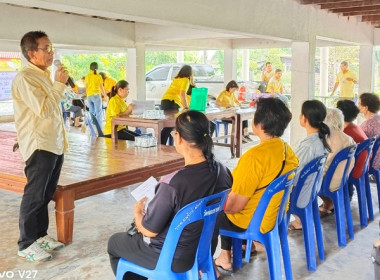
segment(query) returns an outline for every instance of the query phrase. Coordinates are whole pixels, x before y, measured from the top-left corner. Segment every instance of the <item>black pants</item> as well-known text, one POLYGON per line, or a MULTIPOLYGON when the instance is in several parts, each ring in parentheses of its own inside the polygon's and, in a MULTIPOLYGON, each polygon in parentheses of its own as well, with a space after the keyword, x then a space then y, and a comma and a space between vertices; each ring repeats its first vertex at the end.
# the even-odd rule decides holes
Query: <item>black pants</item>
MULTIPOLYGON (((121 129, 123 130, 118 131, 118 139, 124 140, 135 141, 135 137, 138 136, 140 136, 141 135, 137 133, 124 128, 125 129, 121 129)), ((109 135, 104 135, 104 137, 111 138, 111 134, 107 134, 109 135)))
POLYGON ((20 208, 19 224, 20 236, 18 242, 19 250, 22 250, 28 247, 39 238, 45 236, 47 232, 49 224, 48 209, 48 204, 52 198, 57 186, 64 158, 64 155, 57 155, 47 151, 41 150, 36 150, 26 162, 25 171, 27 182, 25 186, 20 208))
MULTIPOLYGON (((145 268, 151 269, 155 268, 159 257, 159 253, 155 251, 147 245, 144 242, 141 234, 136 234, 130 237, 126 232, 116 233, 117 234, 112 235, 108 242, 108 252, 110 259, 111 267, 115 275, 117 271, 117 266, 120 258, 123 258, 145 268)), ((188 261, 189 260, 173 259, 172 270, 176 272, 183 272, 189 270, 193 265, 194 260, 188 261)), ((137 280, 148 279, 141 276, 133 273, 125 273, 123 280, 137 280)))
MULTIPOLYGON (((211 254, 214 255, 218 242, 219 229, 232 230, 232 231, 241 232, 245 231, 246 229, 241 228, 232 223, 227 217, 225 213, 221 211, 218 215, 213 235, 211 247, 211 254)), ((231 237, 223 236, 221 234, 221 249, 226 250, 231 250, 232 246, 232 239, 231 237)))
MULTIPOLYGON (((179 110, 179 105, 177 104, 172 100, 171 100, 163 99, 165 100, 161 100, 161 110, 179 110)), ((161 143, 162 145, 166 145, 167 142, 171 132, 173 129, 174 128, 170 128, 166 127, 168 128, 163 128, 161 132, 161 143)))

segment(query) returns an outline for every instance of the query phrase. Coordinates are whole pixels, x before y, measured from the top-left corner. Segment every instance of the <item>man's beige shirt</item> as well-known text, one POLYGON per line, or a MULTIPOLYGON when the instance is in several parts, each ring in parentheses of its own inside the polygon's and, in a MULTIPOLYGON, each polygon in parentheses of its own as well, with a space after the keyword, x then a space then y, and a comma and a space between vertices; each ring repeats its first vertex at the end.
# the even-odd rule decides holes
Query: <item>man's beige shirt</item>
POLYGON ((346 74, 341 71, 337 74, 336 80, 339 84, 340 90, 339 96, 340 98, 344 98, 353 99, 354 97, 354 85, 355 85, 353 81, 348 81, 347 78, 350 78, 356 81, 358 80, 357 75, 353 72, 349 70, 347 70, 346 74))
POLYGON ((24 161, 28 160, 35 150, 44 150, 59 155, 63 154, 67 150, 68 144, 65 131, 61 107, 61 101, 66 85, 57 81, 53 83, 50 77, 50 73, 48 70, 44 71, 29 62, 14 79, 12 85, 12 95, 14 107, 14 112, 17 135, 20 151, 24 161))

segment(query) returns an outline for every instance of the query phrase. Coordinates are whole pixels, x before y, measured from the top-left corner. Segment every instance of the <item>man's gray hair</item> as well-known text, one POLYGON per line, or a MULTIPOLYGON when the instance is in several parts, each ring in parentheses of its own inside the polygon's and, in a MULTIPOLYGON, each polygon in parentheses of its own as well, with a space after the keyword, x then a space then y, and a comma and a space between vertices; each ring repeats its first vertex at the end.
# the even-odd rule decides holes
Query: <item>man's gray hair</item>
POLYGON ((332 130, 338 130, 343 131, 344 125, 344 117, 342 111, 336 108, 327 108, 327 112, 326 117, 324 121, 332 130))

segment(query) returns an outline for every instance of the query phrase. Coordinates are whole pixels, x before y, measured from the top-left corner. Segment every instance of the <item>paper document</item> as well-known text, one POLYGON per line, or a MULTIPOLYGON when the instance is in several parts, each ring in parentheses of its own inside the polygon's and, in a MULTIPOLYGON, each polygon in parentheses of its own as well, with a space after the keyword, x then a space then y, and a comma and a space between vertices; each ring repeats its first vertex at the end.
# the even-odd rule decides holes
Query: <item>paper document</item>
POLYGON ((138 201, 145 197, 147 197, 146 205, 146 207, 153 198, 155 194, 155 187, 157 186, 158 182, 155 178, 151 176, 149 179, 144 182, 131 192, 132 196, 138 201))
POLYGON ((154 100, 134 100, 133 99, 132 104, 135 104, 135 106, 132 112, 133 115, 140 115, 144 113, 144 111, 149 110, 154 110, 155 108, 155 104, 154 100))

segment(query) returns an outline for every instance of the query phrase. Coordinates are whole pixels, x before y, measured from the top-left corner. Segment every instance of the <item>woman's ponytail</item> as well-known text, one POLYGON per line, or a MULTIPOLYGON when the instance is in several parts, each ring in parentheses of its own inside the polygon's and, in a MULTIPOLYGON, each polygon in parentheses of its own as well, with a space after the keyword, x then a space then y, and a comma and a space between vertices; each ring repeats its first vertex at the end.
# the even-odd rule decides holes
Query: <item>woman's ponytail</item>
POLYGON ((330 129, 324 122, 320 122, 319 125, 319 130, 318 135, 321 140, 323 144, 323 145, 328 152, 330 152, 332 151, 331 148, 327 142, 327 137, 330 136, 330 129))

